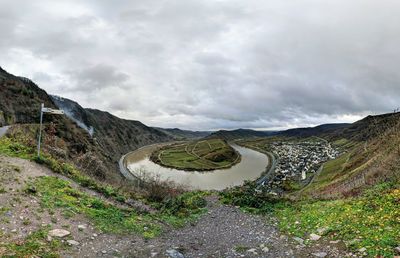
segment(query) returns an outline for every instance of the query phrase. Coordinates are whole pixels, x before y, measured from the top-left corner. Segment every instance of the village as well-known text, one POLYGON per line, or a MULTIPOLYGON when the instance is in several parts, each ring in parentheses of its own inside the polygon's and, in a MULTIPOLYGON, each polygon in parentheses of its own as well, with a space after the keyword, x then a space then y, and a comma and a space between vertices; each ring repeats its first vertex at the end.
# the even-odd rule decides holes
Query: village
POLYGON ((330 143, 322 139, 317 141, 311 140, 298 142, 296 141, 292 141, 274 142, 270 144, 270 150, 276 158, 276 161, 272 180, 267 184, 270 186, 280 186, 282 182, 290 180, 300 182, 306 183, 310 180, 310 176, 315 174, 322 168, 322 164, 327 161, 335 158, 339 156, 339 151, 332 147, 330 143))

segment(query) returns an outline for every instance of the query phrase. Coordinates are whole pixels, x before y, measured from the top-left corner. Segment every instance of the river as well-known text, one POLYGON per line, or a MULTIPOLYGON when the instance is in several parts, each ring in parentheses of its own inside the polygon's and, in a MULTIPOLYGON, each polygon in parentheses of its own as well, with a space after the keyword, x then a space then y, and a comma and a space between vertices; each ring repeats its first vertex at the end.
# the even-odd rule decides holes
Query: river
POLYGON ((125 156, 125 162, 129 171, 135 176, 140 178, 145 174, 150 177, 158 177, 162 180, 170 180, 176 183, 185 185, 191 189, 208 190, 221 190, 229 187, 243 184, 247 180, 256 180, 265 170, 269 161, 266 155, 256 151, 233 144, 231 146, 241 154, 241 162, 231 167, 232 168, 203 172, 190 171, 190 172, 163 167, 149 160, 149 156, 159 145, 152 145, 144 147, 136 151, 130 153, 125 156))

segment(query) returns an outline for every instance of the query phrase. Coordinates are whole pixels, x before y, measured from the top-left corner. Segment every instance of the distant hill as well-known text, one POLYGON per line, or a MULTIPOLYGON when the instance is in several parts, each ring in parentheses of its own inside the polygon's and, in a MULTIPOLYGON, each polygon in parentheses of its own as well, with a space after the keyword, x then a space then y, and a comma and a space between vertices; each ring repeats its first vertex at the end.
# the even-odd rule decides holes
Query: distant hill
POLYGON ((350 127, 351 125, 352 124, 342 123, 339 123, 335 124, 325 124, 314 127, 302 128, 296 128, 278 132, 277 135, 283 136, 294 137, 303 137, 318 136, 335 133, 336 131, 345 129, 350 127))
POLYGON ((235 130, 220 130, 213 133, 208 136, 207 138, 219 138, 227 140, 230 140, 243 138, 264 137, 274 135, 278 132, 272 131, 259 131, 248 129, 237 129, 235 130))
POLYGON ((177 128, 161 128, 155 127, 155 129, 162 131, 178 139, 198 139, 206 137, 213 133, 214 132, 208 131, 196 131, 184 130, 177 128))

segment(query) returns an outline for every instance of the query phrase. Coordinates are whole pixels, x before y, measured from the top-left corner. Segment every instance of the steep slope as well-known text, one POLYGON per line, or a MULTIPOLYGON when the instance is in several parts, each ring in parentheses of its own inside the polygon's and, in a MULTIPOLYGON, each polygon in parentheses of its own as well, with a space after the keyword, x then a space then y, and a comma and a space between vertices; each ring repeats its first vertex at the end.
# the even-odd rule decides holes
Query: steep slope
POLYGON ((329 136, 334 142, 334 144, 350 146, 340 157, 325 164, 320 174, 317 175, 309 186, 299 192, 302 196, 306 195, 321 198, 335 198, 343 196, 348 196, 357 195, 365 189, 382 182, 393 181, 399 181, 400 177, 400 113, 391 113, 375 116, 369 116, 343 129, 339 129, 329 136))
POLYGON ((35 84, 27 78, 17 77, 8 73, 0 67, 0 126, 17 123, 36 123, 39 118, 39 114, 40 102, 45 103, 46 106, 55 108, 55 106, 47 94, 35 84))
POLYGON ((175 140, 174 136, 167 134, 164 132, 151 127, 149 127, 138 121, 121 119, 107 112, 94 109, 89 109, 81 107, 79 104, 71 100, 57 96, 51 96, 52 99, 59 108, 65 111, 66 114, 82 128, 89 132, 90 135, 95 139, 97 143, 102 149, 107 150, 107 154, 116 162, 123 154, 136 149, 142 146, 154 143, 175 140))
POLYGON ((118 159, 124 154, 143 146, 155 143, 175 140, 175 138, 159 130, 149 127, 138 121, 121 119, 106 112, 93 109, 85 109, 88 119, 89 124, 94 127, 94 136, 101 148, 107 150, 112 156, 114 160, 118 159))
POLYGON ((30 80, 12 75, 0 68, 0 126, 7 125, 14 125, 9 131, 9 136, 22 138, 34 148, 35 140, 37 134, 40 104, 45 102, 45 106, 55 108, 59 106, 66 111, 68 116, 58 116, 44 115, 44 151, 61 159, 70 160, 86 173, 103 180, 114 181, 120 179, 117 163, 121 155, 145 145, 165 141, 171 141, 173 137, 155 129, 146 126, 139 122, 120 119, 106 112, 95 110, 84 109, 75 102, 57 97, 51 97, 30 80))

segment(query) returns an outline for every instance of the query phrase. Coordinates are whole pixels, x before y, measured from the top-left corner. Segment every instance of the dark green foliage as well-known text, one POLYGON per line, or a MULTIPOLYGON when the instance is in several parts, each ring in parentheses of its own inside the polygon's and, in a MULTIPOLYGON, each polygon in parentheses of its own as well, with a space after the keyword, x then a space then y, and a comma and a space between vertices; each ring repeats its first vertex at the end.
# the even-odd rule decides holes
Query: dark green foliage
POLYGON ((221 192, 222 202, 228 204, 239 206, 247 210, 259 213, 269 212, 273 211, 277 204, 282 204, 282 201, 271 195, 264 192, 256 192, 256 182, 247 182, 242 186, 234 187, 221 192))

